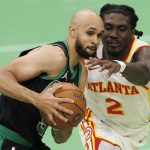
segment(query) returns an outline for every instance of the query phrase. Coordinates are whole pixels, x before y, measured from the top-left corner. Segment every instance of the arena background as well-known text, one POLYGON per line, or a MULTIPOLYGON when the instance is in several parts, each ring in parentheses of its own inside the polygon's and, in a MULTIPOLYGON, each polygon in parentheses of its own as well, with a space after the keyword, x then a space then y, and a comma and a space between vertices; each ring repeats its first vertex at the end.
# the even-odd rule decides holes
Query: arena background
MULTIPOLYGON (((145 1, 139 0, 11 0, 0 0, 0 67, 5 65, 13 59, 18 56, 19 52, 26 49, 43 44, 45 44, 59 40, 65 39, 65 38, 68 33, 68 27, 70 19, 73 13, 77 10, 83 8, 90 8, 95 9, 98 13, 100 8, 103 4, 109 3, 126 4, 132 6, 135 10, 139 18, 137 29, 144 31, 144 37, 140 38, 150 43, 150 32, 149 28, 150 24, 149 17, 149 11, 150 1, 146 0, 145 1)), ((83 149, 78 132, 78 128, 75 128, 70 139, 66 143, 62 144, 56 144, 51 136, 50 128, 48 129, 43 139, 43 141, 47 143, 53 150, 83 150, 83 149)), ((150 150, 150 139, 149 137, 147 145, 140 150, 150 150)))

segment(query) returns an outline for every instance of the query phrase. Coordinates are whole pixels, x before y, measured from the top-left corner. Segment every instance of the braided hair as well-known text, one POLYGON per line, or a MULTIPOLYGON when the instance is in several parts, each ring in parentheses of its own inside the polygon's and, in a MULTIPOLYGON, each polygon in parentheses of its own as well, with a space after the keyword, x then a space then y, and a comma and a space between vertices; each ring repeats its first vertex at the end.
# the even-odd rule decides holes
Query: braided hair
POLYGON ((108 4, 107 4, 103 6, 100 11, 100 15, 103 20, 105 18, 103 17, 107 14, 114 13, 123 14, 125 16, 129 17, 129 22, 131 26, 131 29, 135 29, 135 33, 134 33, 138 38, 142 36, 143 34, 143 32, 141 31, 136 30, 135 28, 137 24, 138 19, 139 20, 137 15, 135 13, 134 9, 132 7, 125 5, 108 4))

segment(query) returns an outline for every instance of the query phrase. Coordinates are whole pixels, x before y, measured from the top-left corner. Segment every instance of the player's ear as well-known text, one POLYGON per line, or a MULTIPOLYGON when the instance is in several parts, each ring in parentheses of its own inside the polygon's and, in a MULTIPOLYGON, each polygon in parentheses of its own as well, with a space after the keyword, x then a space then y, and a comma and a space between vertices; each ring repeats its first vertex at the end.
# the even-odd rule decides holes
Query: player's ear
POLYGON ((70 35, 74 38, 76 38, 77 34, 77 31, 75 26, 71 25, 69 27, 69 31, 70 35))

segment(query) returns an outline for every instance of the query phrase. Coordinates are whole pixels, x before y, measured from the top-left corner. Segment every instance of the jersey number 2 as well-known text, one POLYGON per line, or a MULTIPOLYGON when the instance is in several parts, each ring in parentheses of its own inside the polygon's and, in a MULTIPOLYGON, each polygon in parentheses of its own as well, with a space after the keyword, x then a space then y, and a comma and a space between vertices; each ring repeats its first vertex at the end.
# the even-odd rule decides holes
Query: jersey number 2
POLYGON ((122 105, 117 101, 113 99, 109 98, 108 98, 104 101, 106 101, 106 103, 112 104, 108 107, 107 108, 107 113, 110 114, 123 115, 124 114, 122 110, 120 110, 122 107, 122 105))

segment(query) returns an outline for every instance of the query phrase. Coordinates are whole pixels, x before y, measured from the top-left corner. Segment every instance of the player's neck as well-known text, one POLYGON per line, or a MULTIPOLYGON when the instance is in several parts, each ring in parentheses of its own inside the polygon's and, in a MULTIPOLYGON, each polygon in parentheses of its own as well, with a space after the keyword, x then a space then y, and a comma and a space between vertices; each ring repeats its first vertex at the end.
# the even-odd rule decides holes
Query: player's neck
POLYGON ((123 56, 122 55, 118 55, 117 53, 117 55, 113 55, 108 53, 104 50, 103 51, 103 59, 114 60, 122 60, 123 58, 123 56))
POLYGON ((70 61, 70 65, 74 68, 78 62, 79 62, 80 58, 76 51, 74 44, 74 41, 69 38, 67 38, 67 41, 69 50, 69 54, 70 58, 69 56, 70 61))

